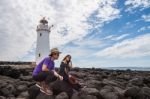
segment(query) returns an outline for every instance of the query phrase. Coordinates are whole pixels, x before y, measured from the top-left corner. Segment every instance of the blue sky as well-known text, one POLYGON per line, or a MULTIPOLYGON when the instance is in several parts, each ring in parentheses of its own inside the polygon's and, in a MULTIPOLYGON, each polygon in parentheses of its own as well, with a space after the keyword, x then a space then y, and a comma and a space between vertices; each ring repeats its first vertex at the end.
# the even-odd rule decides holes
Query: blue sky
POLYGON ((72 56, 74 66, 83 67, 115 67, 117 66, 122 67, 126 66, 129 67, 133 66, 144 67, 150 67, 150 4, 150 0, 82 0, 28 0, 24 1, 18 0, 13 1, 10 0, 0 1, 0 25, 4 27, 0 27, 0 47, 1 45, 0 54, 0 60, 13 61, 35 61, 36 37, 36 26, 38 25, 38 21, 44 16, 48 19, 50 25, 54 23, 54 27, 51 32, 50 37, 50 47, 57 47, 63 52, 60 56, 60 60, 56 61, 56 65, 58 66, 63 57, 67 54, 71 54, 72 56))

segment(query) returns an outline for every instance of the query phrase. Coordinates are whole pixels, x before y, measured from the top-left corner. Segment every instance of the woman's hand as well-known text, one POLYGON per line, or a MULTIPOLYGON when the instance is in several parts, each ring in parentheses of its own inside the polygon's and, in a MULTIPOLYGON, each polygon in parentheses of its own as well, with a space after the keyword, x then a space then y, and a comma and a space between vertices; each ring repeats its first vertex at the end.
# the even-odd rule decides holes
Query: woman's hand
POLYGON ((69 79, 71 77, 70 73, 69 75, 69 79))
POLYGON ((69 66, 70 68, 74 67, 72 65, 72 61, 70 59, 69 66))

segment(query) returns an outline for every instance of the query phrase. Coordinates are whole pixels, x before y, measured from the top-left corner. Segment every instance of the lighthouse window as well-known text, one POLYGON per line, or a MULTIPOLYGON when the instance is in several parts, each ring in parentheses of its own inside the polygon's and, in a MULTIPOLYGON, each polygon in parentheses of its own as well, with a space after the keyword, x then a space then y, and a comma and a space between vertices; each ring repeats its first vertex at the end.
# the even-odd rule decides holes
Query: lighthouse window
POLYGON ((40 52, 39 54, 39 58, 41 56, 40 52))
POLYGON ((42 33, 40 33, 40 36, 42 36, 42 33))

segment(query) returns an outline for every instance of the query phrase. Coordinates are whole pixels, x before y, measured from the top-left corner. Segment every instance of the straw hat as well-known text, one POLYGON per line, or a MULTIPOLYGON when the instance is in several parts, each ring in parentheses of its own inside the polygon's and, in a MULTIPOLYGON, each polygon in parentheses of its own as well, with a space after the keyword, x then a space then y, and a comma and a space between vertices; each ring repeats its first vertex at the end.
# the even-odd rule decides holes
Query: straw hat
POLYGON ((62 52, 59 51, 58 48, 52 48, 50 52, 50 56, 52 53, 57 53, 61 54, 62 52))

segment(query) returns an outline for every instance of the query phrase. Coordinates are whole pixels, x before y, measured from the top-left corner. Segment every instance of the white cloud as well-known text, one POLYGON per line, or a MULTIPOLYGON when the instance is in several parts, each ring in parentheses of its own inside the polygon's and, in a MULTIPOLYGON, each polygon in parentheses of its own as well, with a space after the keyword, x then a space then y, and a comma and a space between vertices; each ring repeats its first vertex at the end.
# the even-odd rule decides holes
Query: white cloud
POLYGON ((130 35, 128 34, 123 34, 119 36, 114 35, 110 35, 104 38, 105 39, 107 39, 116 41, 121 40, 130 35))
POLYGON ((126 7, 127 6, 129 7, 125 10, 130 12, 133 11, 135 9, 140 7, 140 8, 144 9, 150 7, 150 0, 126 0, 125 3, 126 7))
POLYGON ((113 7, 115 4, 116 0, 109 0, 111 1, 103 0, 88 0, 84 1, 78 0, 23 0, 25 1, 19 0, 1 0, 0 3, 0 26, 1 24, 0 31, 0 47, 1 45, 0 54, 0 60, 17 60, 26 55, 27 55, 29 50, 33 49, 33 43, 35 43, 36 39, 36 32, 35 30, 39 20, 43 17, 49 18, 49 24, 54 24, 54 28, 53 29, 50 37, 51 47, 59 46, 64 45, 74 40, 78 40, 81 39, 88 34, 87 30, 92 26, 87 22, 87 18, 93 13, 97 10, 99 10, 99 14, 98 17, 101 18, 101 24, 106 21, 110 21, 118 17, 119 11, 119 10, 113 7), (103 16, 100 15, 100 14, 108 13, 103 16), (64 32, 66 31, 67 29, 67 31, 64 36, 64 32), (99 5, 103 5, 103 6, 99 6, 99 5), (107 7, 105 7, 106 4, 107 7))
POLYGON ((130 34, 123 34, 123 35, 113 38, 113 40, 117 40, 115 41, 120 40, 121 40, 128 36, 130 34))
POLYGON ((100 7, 98 10, 98 15, 97 16, 101 21, 102 22, 110 22, 112 20, 116 19, 120 17, 120 10, 115 7, 115 6, 117 2, 117 0, 101 0, 99 5, 100 7))
POLYGON ((150 34, 144 34, 146 35, 139 36, 135 38, 131 39, 128 39, 116 44, 111 47, 105 48, 105 49, 100 51, 95 54, 96 55, 102 57, 112 57, 110 58, 114 57, 119 58, 136 57, 149 56, 150 56, 150 34))
POLYGON ((144 31, 146 28, 147 27, 143 27, 139 29, 138 32, 144 31))
POLYGON ((93 39, 84 39, 73 42, 74 44, 80 47, 91 48, 96 48, 103 43, 102 42, 101 40, 96 38, 91 38, 93 39))
POLYGON ((148 27, 145 26, 143 27, 142 27, 137 31, 140 32, 145 30, 149 30, 150 28, 150 26, 146 26, 148 27))
POLYGON ((148 15, 142 15, 142 19, 146 22, 150 22, 150 14, 148 15))

